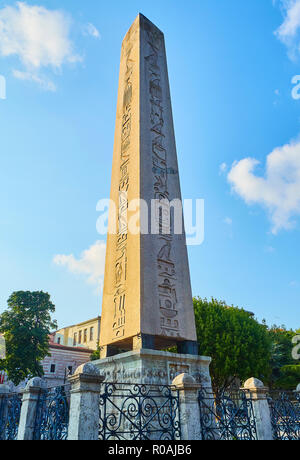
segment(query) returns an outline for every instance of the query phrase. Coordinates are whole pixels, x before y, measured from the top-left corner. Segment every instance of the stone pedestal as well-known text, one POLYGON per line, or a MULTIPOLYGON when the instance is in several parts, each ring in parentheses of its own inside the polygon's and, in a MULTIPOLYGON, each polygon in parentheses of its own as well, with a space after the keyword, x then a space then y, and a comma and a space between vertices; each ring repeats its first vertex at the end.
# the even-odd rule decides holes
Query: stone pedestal
POLYGON ((263 382, 255 378, 251 378, 246 381, 243 388, 249 391, 252 399, 253 408, 256 426, 258 440, 262 440, 266 441, 273 440, 271 417, 270 410, 267 398, 268 388, 264 386, 263 382))
POLYGON ((91 363, 87 363, 82 365, 78 368, 73 376, 68 379, 71 384, 71 397, 68 436, 68 440, 97 440, 99 435, 99 411, 100 385, 104 379, 100 374, 99 370, 91 363))
POLYGON ((8 408, 7 401, 7 397, 10 391, 8 386, 4 384, 1 384, 0 387, 0 440, 5 440, 5 431, 7 419, 7 412, 8 408))
POLYGON ((171 385, 174 379, 181 374, 188 374, 194 378, 196 382, 207 388, 211 388, 211 381, 209 369, 211 358, 201 356, 177 354, 161 351, 141 349, 94 361, 93 363, 105 378, 105 382, 118 383, 131 383, 161 385, 171 385))
POLYGON ((200 413, 198 399, 198 393, 201 387, 201 385, 195 381, 195 379, 189 375, 185 374, 181 374, 173 380, 173 384, 179 392, 180 415, 181 429, 181 440, 189 441, 196 440, 201 440, 201 426, 200 413))
POLYGON ((28 382, 24 391, 23 392, 22 404, 17 439, 20 440, 34 440, 34 435, 36 416, 37 407, 40 393, 45 387, 45 383, 40 377, 35 377, 28 382))

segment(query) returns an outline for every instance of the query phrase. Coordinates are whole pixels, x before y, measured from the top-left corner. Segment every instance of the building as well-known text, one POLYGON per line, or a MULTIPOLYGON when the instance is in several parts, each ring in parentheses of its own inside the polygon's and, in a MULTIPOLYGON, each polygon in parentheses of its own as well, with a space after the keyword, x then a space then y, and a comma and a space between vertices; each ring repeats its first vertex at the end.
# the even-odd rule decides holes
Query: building
MULTIPOLYGON (((46 382, 48 387, 53 387, 62 385, 67 382, 67 377, 73 374, 78 367, 83 364, 90 361, 92 350, 80 347, 69 347, 57 344, 53 342, 53 335, 50 338, 49 350, 50 356, 48 356, 41 362, 44 372, 44 379, 46 382)), ((12 392, 18 392, 24 389, 28 380, 27 379, 16 386, 10 381, 9 381, 5 372, 0 373, 0 383, 8 385, 12 392)))
POLYGON ((68 376, 73 374, 78 367, 83 364, 90 361, 90 357, 92 353, 91 349, 80 347, 71 347, 55 343, 50 338, 50 349, 49 347, 50 356, 45 358, 42 362, 44 373, 44 377, 49 387, 65 384, 68 376))
POLYGON ((54 343, 68 347, 85 348, 94 351, 98 349, 100 337, 101 316, 93 319, 74 325, 63 328, 55 332, 54 343))

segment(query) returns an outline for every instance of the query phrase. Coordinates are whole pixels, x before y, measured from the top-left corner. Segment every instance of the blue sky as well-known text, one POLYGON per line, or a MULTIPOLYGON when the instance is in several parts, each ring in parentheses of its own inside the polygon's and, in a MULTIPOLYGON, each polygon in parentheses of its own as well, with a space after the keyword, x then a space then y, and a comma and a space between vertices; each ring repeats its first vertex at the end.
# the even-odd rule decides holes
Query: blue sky
POLYGON ((165 32, 183 198, 203 198, 205 202, 205 240, 202 245, 189 247, 189 254, 193 294, 218 298, 253 311, 259 319, 296 328, 300 327, 299 303, 300 285, 299 253, 300 233, 300 101, 292 98, 292 78, 300 73, 300 1, 234 0, 138 1, 134 0, 109 2, 88 0, 56 1, 37 0, 24 2, 0 1, 0 74, 7 78, 6 100, 0 99, 0 232, 0 311, 4 311, 9 294, 16 290, 44 290, 50 293, 56 306, 56 317, 61 327, 99 315, 101 308, 101 281, 103 277, 104 244, 96 230, 97 201, 109 196, 121 41, 139 11, 165 32))

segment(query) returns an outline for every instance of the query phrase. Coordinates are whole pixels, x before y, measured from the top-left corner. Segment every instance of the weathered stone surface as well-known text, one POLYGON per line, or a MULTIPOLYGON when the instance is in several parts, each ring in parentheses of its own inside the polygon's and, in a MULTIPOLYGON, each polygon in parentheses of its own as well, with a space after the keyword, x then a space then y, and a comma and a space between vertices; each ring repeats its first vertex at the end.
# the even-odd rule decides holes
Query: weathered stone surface
POLYGON ((36 416, 37 405, 39 399, 40 391, 46 387, 46 383, 42 378, 36 377, 28 381, 26 387, 23 391, 22 405, 21 410, 18 432, 18 440, 33 440, 34 436, 34 432, 36 416))
POLYGON ((189 386, 196 384, 196 380, 190 375, 185 373, 179 375, 173 380, 172 385, 177 386, 182 386, 191 385, 189 386))
POLYGON ((68 440, 98 440, 99 424, 99 411, 100 385, 103 381, 104 377, 100 375, 99 369, 91 363, 85 363, 78 368, 73 376, 69 378, 71 385, 70 419, 69 423, 68 436, 68 440))
POLYGON ((0 384, 0 395, 3 394, 4 394, 4 395, 9 393, 10 391, 10 389, 8 385, 4 384, 0 384))
POLYGON ((193 377, 197 383, 201 383, 204 387, 211 388, 211 380, 209 370, 209 366, 211 362, 211 358, 191 355, 183 355, 160 351, 141 349, 92 362, 100 371, 105 378, 105 382, 118 383, 135 383, 165 385, 171 385, 174 379, 179 375, 185 373, 193 377))
POLYGON ((255 378, 251 378, 246 381, 243 388, 249 391, 248 397, 252 398, 253 409, 254 415, 254 421, 256 425, 258 440, 273 440, 273 436, 270 410, 268 402, 267 397, 268 388, 264 386, 263 382, 255 378))
POLYGON ((75 375, 81 374, 96 375, 96 376, 100 375, 100 373, 99 369, 90 362, 83 364, 77 368, 74 374, 75 375))
POLYGON ((264 383, 258 379, 256 378, 250 378, 245 382, 244 387, 245 389, 258 388, 265 388, 264 383))
MULTIPOLYGON (((100 344, 104 351, 101 355, 108 356, 107 345, 114 345, 117 349, 128 350, 143 348, 162 349, 181 341, 196 342, 196 333, 186 243, 185 233, 175 234, 173 225, 170 234, 144 234, 145 230, 136 232, 128 231, 127 223, 136 215, 136 209, 130 207, 133 200, 143 199, 151 210, 151 200, 158 200, 162 206, 163 200, 181 200, 181 196, 165 48, 163 33, 142 15, 138 16, 123 41, 122 48, 111 189, 111 198, 118 211, 119 228, 117 234, 108 234, 100 344)), ((114 211, 110 208, 109 227, 114 228, 114 211)), ((159 207, 154 214, 157 224, 159 217, 159 207)), ((141 210, 138 221, 145 215, 141 210)), ((146 232, 151 230, 150 221, 146 232)))
POLYGON ((174 379, 172 383, 177 389, 179 392, 180 410, 181 432, 181 440, 201 440, 201 425, 198 398, 198 393, 201 387, 201 384, 197 383, 195 379, 190 375, 186 374, 181 374, 174 379))
MULTIPOLYGON (((1 414, 0 412, 1 419, 0 421, 7 420, 7 413, 8 409, 7 400, 7 395, 9 394, 10 390, 9 386, 4 384, 0 384, 0 404, 1 414)), ((5 431, 4 426, 5 426, 2 422, 0 433, 0 441, 5 439, 5 431)))
POLYGON ((46 388, 46 383, 42 378, 38 377, 35 377, 31 379, 27 382, 25 389, 25 392, 28 391, 32 388, 38 388, 38 389, 42 388, 46 388))

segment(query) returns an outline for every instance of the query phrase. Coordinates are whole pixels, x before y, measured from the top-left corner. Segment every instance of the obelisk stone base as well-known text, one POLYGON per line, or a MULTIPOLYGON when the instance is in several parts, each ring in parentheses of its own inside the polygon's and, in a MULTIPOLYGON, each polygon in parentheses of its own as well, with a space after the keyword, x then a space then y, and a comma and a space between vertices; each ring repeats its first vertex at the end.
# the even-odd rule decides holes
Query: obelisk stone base
POLYGON ((211 358, 207 357, 183 354, 175 354, 168 352, 144 349, 140 349, 94 361, 93 364, 99 369, 101 374, 105 377, 105 382, 117 383, 140 384, 167 385, 171 385, 176 376, 184 373, 190 375, 199 383, 204 387, 211 388, 211 381, 209 369, 211 358))

